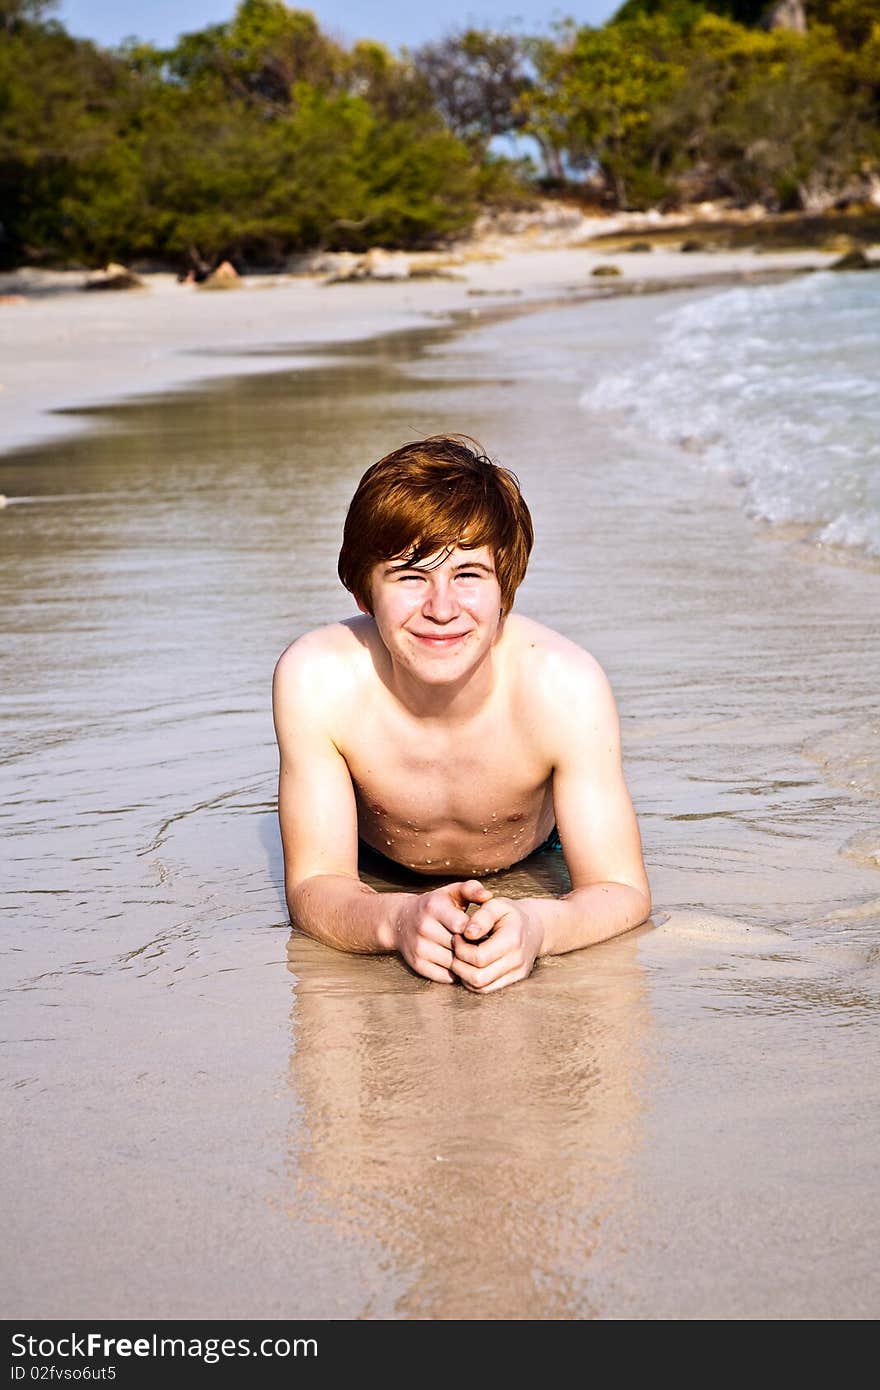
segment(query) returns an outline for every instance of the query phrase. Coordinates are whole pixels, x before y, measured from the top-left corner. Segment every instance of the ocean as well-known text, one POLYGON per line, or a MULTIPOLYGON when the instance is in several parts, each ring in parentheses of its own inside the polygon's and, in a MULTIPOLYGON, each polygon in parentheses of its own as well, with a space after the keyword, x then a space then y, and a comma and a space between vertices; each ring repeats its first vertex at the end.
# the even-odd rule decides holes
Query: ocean
MULTIPOLYGON (((878 738, 876 396, 870 396, 872 276, 817 276, 777 285, 578 301, 502 316, 477 312, 455 323, 339 348, 323 365, 242 377, 88 413, 96 429, 0 459, 0 492, 19 499, 0 513, 0 598, 4 614, 4 911, 6 1314, 19 1317, 659 1318, 875 1317, 880 1307, 876 1262, 877 1038, 880 1015, 880 824, 878 738), (591 649, 611 676, 656 905, 652 925, 587 951, 542 961, 528 982, 483 999, 412 978, 397 959, 346 957, 291 932, 284 903, 269 692, 274 659, 301 632, 354 611, 334 574, 345 506, 365 466, 404 440, 452 429, 473 435, 520 476, 538 538, 518 607, 591 649)), ((496 880, 512 896, 566 891, 561 858, 547 855, 496 880)))
POLYGON ((700 456, 705 467, 719 471, 741 490, 749 516, 774 526, 797 528, 815 547, 880 559, 880 274, 825 272, 770 285, 741 287, 697 298, 659 315, 657 338, 650 352, 604 375, 581 396, 585 410, 617 412, 629 425, 700 456))

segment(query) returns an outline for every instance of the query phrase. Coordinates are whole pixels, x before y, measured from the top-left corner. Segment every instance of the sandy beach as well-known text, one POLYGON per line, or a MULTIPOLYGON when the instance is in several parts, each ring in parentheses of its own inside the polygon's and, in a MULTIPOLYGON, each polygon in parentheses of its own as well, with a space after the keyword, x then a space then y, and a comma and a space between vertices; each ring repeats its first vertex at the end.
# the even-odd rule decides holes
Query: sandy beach
MULTIPOLYGON (((0 815, 9 851, 0 900, 6 922, 3 1314, 14 1318, 675 1319, 870 1319, 877 1316, 877 1027, 880 1016, 880 816, 876 783, 877 567, 828 561, 797 532, 758 523, 732 470, 707 467, 697 441, 660 438, 645 420, 597 400, 604 383, 653 364, 671 315, 711 303, 718 284, 751 287, 834 259, 829 253, 626 253, 560 246, 458 265, 455 279, 326 285, 309 276, 209 293, 156 275, 142 291, 89 294, 36 282, 0 309, 1 494, 0 600, 6 617, 5 790, 0 815), (469 431, 520 476, 538 538, 519 608, 593 650, 611 676, 621 710, 627 773, 643 832, 656 909, 650 924, 611 943, 543 961, 528 981, 484 999, 417 979, 395 958, 349 958, 291 932, 284 904, 268 682, 279 651, 305 629, 352 612, 334 574, 344 508, 365 465, 404 439, 445 429, 469 431), (591 270, 610 261, 622 269, 613 293, 591 270)), ((565 891, 562 860, 546 855, 498 878, 505 894, 565 891)))
POLYGON ((213 292, 164 274, 146 275, 144 290, 86 293, 79 288, 88 277, 79 273, 14 272, 0 277, 0 358, 0 447, 6 450, 70 434, 86 422, 53 412, 73 412, 131 396, 157 394, 221 376, 266 371, 288 363, 290 351, 310 352, 310 361, 328 343, 355 341, 464 314, 477 318, 494 306, 696 280, 709 283, 823 267, 835 256, 814 251, 681 253, 669 249, 614 255, 587 248, 512 249, 508 237, 504 251, 477 246, 470 254, 494 259, 468 259, 450 267, 448 279, 356 282, 328 285, 326 275, 244 277, 240 288, 213 292), (620 278, 593 277, 594 269, 611 264, 621 269, 620 278))

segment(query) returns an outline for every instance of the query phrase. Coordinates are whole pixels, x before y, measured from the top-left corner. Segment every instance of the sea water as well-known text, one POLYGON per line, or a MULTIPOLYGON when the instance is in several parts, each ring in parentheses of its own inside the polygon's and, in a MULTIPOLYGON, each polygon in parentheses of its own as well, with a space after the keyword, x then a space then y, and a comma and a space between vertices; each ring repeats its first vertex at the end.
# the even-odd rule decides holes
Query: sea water
MULTIPOLYGON (((873 1164, 876 1158, 880 814, 875 793, 878 575, 870 566, 828 565, 814 542, 769 541, 704 447, 680 446, 699 432, 685 409, 691 376, 709 386, 722 327, 659 396, 649 397, 680 317, 710 315, 726 297, 709 293, 585 302, 360 345, 321 370, 278 372, 96 412, 97 431, 4 459, 0 490, 15 500, 1 515, 0 594, 4 616, 4 1057, 10 1122, 3 1126, 7 1309, 12 1316, 540 1318, 870 1316, 878 1310, 873 1164), (542 961, 529 981, 484 999, 415 979, 396 958, 348 957, 291 932, 284 901, 269 688, 274 659, 301 632, 354 611, 334 574, 344 508, 365 466, 406 439, 454 429, 472 434, 521 477, 538 538, 517 607, 593 651, 610 675, 620 705, 626 770, 640 820, 659 925, 592 949, 542 961)), ((494 882, 509 896, 566 891, 561 855, 549 855, 494 882)), ((764 313, 765 289, 744 289, 740 330, 764 313)), ((770 301, 826 292, 818 280, 772 290, 770 301)))
POLYGON ((777 526, 799 526, 815 544, 880 557, 880 274, 824 272, 778 284, 741 287, 698 297, 660 314, 652 350, 600 378, 581 396, 584 409, 617 411, 628 422, 682 448, 699 451, 706 466, 724 472, 743 489, 744 502, 751 516, 777 526))

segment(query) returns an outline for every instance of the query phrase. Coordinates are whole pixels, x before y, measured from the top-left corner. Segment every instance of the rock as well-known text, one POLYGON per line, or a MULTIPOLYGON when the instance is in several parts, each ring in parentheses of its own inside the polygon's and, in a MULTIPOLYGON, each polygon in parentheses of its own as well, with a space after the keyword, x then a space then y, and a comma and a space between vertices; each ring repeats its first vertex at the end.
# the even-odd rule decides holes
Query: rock
POLYGON ((698 239, 692 238, 682 242, 680 246, 680 252, 684 253, 701 252, 707 249, 704 243, 698 239))
POLYGON ((351 270, 345 269, 337 271, 328 275, 321 283, 326 286, 364 281, 368 278, 357 268, 351 270))
POLYGON ((623 272, 618 266, 611 264, 602 264, 594 268, 591 273, 593 277, 614 277, 621 276, 623 272))
POLYGON ((650 242, 644 241, 633 241, 621 249, 628 253, 648 253, 653 251, 653 246, 650 242))
POLYGON ((402 252, 389 252, 381 248, 376 247, 368 250, 364 257, 362 263, 364 274, 369 278, 380 280, 403 280, 410 278, 410 267, 408 259, 402 252))
POLYGON ((328 253, 322 267, 327 271, 327 278, 322 282, 326 285, 351 282, 366 278, 362 258, 350 252, 328 253))
POLYGON ((97 290, 122 290, 142 288, 144 283, 140 277, 123 265, 110 262, 103 270, 88 278, 82 288, 90 291, 97 290))
POLYGON ((232 264, 227 261, 222 261, 200 284, 200 288, 211 289, 228 289, 241 287, 241 278, 232 264))
POLYGON ((411 268, 410 279, 462 281, 465 277, 450 270, 429 266, 416 266, 411 268))
POLYGON ((849 235, 845 233, 838 233, 824 239, 821 244, 820 249, 827 253, 835 253, 839 255, 843 255, 860 249, 859 244, 849 235))
POLYGON ((835 271, 880 269, 880 261, 873 261, 861 249, 855 249, 847 252, 832 263, 828 268, 835 271))
POLYGON ((419 270, 446 270, 463 266, 467 263, 468 257, 463 251, 446 250, 441 252, 415 252, 409 253, 410 269, 412 275, 419 270))
POLYGON ((364 281, 400 281, 412 279, 452 279, 461 278, 449 271, 441 268, 440 258, 435 257, 414 263, 404 253, 386 251, 381 248, 372 248, 360 258, 350 253, 337 253, 327 266, 329 273, 323 284, 328 285, 364 281))
POLYGON ((284 264, 283 273, 287 275, 302 275, 329 274, 333 272, 335 260, 335 254, 322 251, 311 251, 292 254, 284 264))
POLYGON ((807 20, 802 0, 779 0, 771 8, 764 21, 764 27, 770 30, 783 29, 802 34, 807 32, 807 20))

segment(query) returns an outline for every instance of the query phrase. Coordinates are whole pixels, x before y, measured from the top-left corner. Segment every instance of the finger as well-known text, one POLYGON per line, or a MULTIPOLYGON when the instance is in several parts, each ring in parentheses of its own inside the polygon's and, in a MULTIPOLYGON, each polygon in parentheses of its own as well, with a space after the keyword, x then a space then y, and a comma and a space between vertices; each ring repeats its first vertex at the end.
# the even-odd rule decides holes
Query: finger
POLYGON ((495 930, 498 924, 510 910, 510 903, 504 899, 496 899, 478 908, 469 918, 464 934, 466 938, 472 941, 479 941, 495 930))
POLYGON ((418 939, 422 942, 430 942, 446 948, 451 951, 453 942, 453 933, 434 916, 426 916, 419 925, 418 932, 418 939))
POLYGON ((492 919, 482 915, 483 908, 475 908, 477 909, 468 913, 468 922, 460 939, 465 939, 471 942, 477 942, 488 936, 492 931, 494 923, 492 919), (479 918, 475 924, 474 917, 479 918))
POLYGON ((494 892, 480 881, 475 879, 463 881, 461 887, 470 902, 484 902, 494 897, 494 892))
POLYGON ((449 885, 458 903, 464 907, 471 903, 476 903, 480 904, 489 901, 494 895, 492 891, 484 886, 480 881, 472 879, 449 885))
POLYGON ((469 988, 478 988, 481 981, 479 968, 465 961, 456 954, 450 966, 451 973, 469 988))
POLYGON ((449 896, 445 896, 442 892, 430 901, 429 908, 430 917, 425 919, 426 924, 432 917, 438 930, 443 931, 448 939, 452 935, 461 933, 467 925, 469 919, 461 907, 456 905, 449 896))
POLYGON ((517 938, 502 929, 478 942, 469 941, 465 936, 454 937, 453 948, 454 956, 478 968, 482 968, 511 953, 518 945, 517 938))
POLYGON ((412 967, 418 975, 438 983, 455 983, 457 978, 449 969, 425 960, 419 960, 417 964, 412 967))
POLYGON ((521 965, 520 967, 511 971, 487 985, 471 991, 482 994, 487 994, 501 989, 511 984, 521 981, 527 977, 527 973, 525 966, 521 965))
POLYGON ((415 958, 418 966, 423 962, 438 965, 446 970, 450 969, 453 958, 453 950, 447 947, 433 942, 426 941, 421 944, 415 958))
POLYGON ((467 935, 463 932, 455 938, 456 942, 461 941, 466 942, 471 945, 477 945, 488 939, 491 934, 491 929, 484 931, 478 931, 472 935, 467 935))
POLYGON ((509 973, 524 968, 521 954, 509 952, 500 959, 481 967, 474 966, 456 956, 452 961, 451 968, 454 973, 467 987, 481 991, 509 973))

